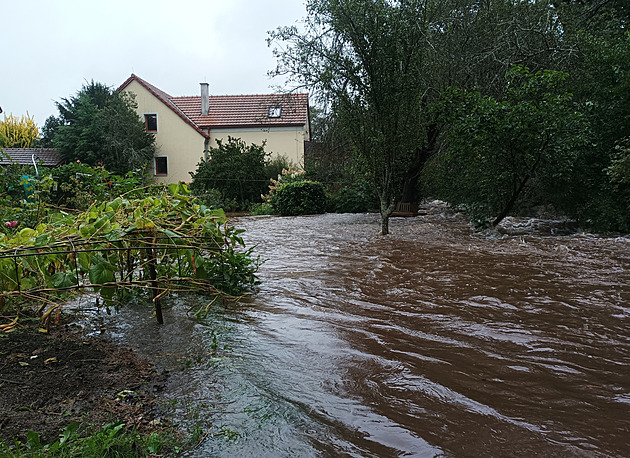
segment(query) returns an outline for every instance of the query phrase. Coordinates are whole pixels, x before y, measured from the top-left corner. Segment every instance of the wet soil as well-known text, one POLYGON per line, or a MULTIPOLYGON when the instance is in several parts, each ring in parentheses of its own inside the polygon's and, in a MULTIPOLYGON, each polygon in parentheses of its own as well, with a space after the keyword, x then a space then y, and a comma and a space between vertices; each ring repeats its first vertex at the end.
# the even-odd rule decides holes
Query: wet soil
POLYGON ((39 332, 36 325, 0 335, 0 439, 10 443, 15 439, 24 440, 28 431, 33 430, 39 433, 43 440, 54 441, 69 423, 77 420, 84 427, 91 425, 99 426, 115 420, 123 420, 128 428, 147 429, 155 416, 156 392, 162 389, 164 379, 158 375, 154 366, 134 353, 130 348, 110 343, 96 337, 86 338, 79 328, 68 326, 61 326, 44 333, 39 332))

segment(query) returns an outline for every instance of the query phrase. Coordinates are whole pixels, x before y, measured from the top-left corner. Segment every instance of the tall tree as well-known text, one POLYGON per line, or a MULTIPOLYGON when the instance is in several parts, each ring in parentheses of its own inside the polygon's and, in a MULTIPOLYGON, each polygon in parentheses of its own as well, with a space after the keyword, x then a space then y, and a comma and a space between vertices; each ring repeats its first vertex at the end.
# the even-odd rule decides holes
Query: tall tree
POLYGON ((577 50, 574 61, 566 68, 570 73, 570 82, 577 102, 581 104, 591 124, 591 137, 588 147, 581 149, 573 168, 573 179, 569 182, 567 198, 562 204, 564 210, 584 224, 601 231, 619 230, 630 231, 630 215, 627 210, 627 191, 619 175, 620 152, 627 149, 627 140, 630 136, 630 5, 626 0, 563 0, 556 2, 558 16, 562 21, 565 39, 577 42, 577 50), (612 165, 617 170, 612 176, 609 172, 612 165))
POLYGON ((517 66, 508 72, 506 93, 500 100, 471 91, 454 90, 445 101, 450 122, 448 151, 429 169, 435 174, 441 174, 441 192, 439 196, 454 204, 462 204, 477 225, 484 226, 491 217, 491 226, 496 226, 528 197, 557 192, 558 184, 565 181, 574 163, 577 150, 584 143, 588 133, 588 127, 583 115, 577 111, 565 84, 567 74, 548 70, 532 73, 526 68, 517 66))
POLYGON ((51 127, 53 143, 65 160, 70 161, 79 160, 91 165, 101 162, 111 171, 122 173, 145 167, 155 153, 155 137, 146 132, 144 124, 135 111, 136 105, 134 99, 127 94, 118 93, 102 83, 92 82, 83 86, 75 96, 63 99, 56 104, 60 114, 56 123, 49 118, 46 125, 51 127))
POLYGON ((424 142, 426 126, 431 121, 422 116, 423 93, 418 82, 422 81, 423 36, 428 24, 420 20, 424 16, 420 2, 404 2, 403 8, 385 1, 359 1, 313 0, 306 3, 309 14, 304 35, 294 27, 282 28, 271 34, 271 41, 290 43, 289 51, 276 53, 279 61, 276 73, 290 75, 294 81, 317 91, 323 105, 334 111, 351 140, 352 145, 367 168, 380 202, 382 234, 387 234, 389 230, 388 219, 400 197, 406 172, 409 165, 418 154, 415 149, 424 142))
POLYGON ((54 136, 58 128, 63 124, 60 118, 53 116, 49 116, 46 120, 41 130, 41 138, 38 144, 40 147, 47 148, 54 148, 54 136))
POLYGON ((528 64, 536 71, 562 56, 569 56, 571 44, 561 41, 560 27, 546 0, 522 2, 454 0, 308 0, 307 5, 308 16, 302 31, 295 27, 281 28, 270 34, 270 43, 276 43, 277 68, 275 74, 289 76, 289 84, 310 88, 319 97, 319 102, 342 120, 352 145, 369 172, 380 202, 382 234, 389 233, 388 218, 399 199, 414 200, 418 177, 427 160, 440 150, 439 138, 444 126, 437 122, 437 113, 431 108, 450 85, 468 88, 479 86, 496 93, 504 88, 503 74, 515 63, 528 64))

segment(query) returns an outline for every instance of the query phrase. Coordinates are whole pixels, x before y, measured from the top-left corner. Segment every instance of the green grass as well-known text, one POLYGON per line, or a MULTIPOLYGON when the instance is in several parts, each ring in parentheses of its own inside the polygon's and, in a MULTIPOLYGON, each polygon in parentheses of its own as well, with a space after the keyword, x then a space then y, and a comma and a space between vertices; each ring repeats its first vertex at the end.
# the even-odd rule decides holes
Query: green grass
POLYGON ((173 456, 179 452, 181 445, 174 434, 153 432, 147 435, 142 434, 138 431, 125 429, 125 424, 121 422, 110 423, 97 430, 89 432, 86 436, 78 433, 79 425, 76 421, 68 425, 60 435, 58 440, 50 444, 42 444, 38 432, 28 431, 26 444, 16 440, 12 445, 0 441, 0 457, 12 458, 19 457, 65 458, 74 457, 109 457, 113 458, 136 457, 141 457, 153 455, 173 456))

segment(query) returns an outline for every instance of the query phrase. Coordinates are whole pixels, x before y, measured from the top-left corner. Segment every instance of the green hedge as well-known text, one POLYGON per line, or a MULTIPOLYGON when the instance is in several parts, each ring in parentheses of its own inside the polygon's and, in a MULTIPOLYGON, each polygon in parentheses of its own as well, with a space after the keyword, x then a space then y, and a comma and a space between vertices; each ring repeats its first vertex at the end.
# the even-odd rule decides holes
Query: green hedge
POLYGON ((276 190, 271 199, 271 203, 275 211, 281 215, 285 216, 324 213, 327 205, 325 192, 321 183, 305 181, 284 184, 276 190))

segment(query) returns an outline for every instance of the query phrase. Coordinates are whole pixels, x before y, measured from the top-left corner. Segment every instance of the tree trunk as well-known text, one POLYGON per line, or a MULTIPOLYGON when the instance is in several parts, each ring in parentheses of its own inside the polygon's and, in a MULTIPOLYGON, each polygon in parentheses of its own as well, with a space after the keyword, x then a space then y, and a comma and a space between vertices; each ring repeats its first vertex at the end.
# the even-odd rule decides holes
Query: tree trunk
POLYGON ((381 235, 388 235, 389 233, 389 215, 385 215, 381 214, 381 235))
POLYGON ((401 202, 417 202, 418 198, 417 187, 420 175, 426 163, 437 151, 437 141, 440 131, 438 125, 434 123, 429 125, 427 129, 427 142, 420 148, 416 148, 414 159, 407 170, 403 186, 401 202))
POLYGON ((389 202, 391 199, 383 199, 382 197, 381 202, 381 235, 389 235, 389 218, 395 207, 395 201, 389 202))
POLYGON ((492 223, 492 227, 496 227, 510 212, 514 206, 518 198, 522 192, 526 184, 529 180, 529 175, 523 179, 518 188, 513 194, 509 201, 496 219, 492 223))

